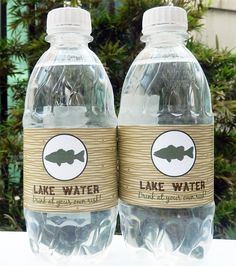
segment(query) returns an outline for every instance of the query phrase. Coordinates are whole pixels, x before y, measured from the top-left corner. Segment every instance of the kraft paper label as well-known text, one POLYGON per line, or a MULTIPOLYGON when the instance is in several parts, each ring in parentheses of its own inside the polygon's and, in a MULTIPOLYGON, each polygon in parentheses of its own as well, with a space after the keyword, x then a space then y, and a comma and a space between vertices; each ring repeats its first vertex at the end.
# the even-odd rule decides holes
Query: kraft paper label
POLYGON ((119 192, 121 200, 131 204, 145 206, 160 208, 191 208, 205 205, 213 201, 214 181, 214 125, 165 125, 161 126, 119 126, 119 148, 120 170, 119 192))
POLYGON ((117 204, 117 184, 116 133, 116 129, 112 128, 100 129, 102 128, 70 129, 24 129, 24 207, 33 211, 48 212, 88 212, 101 210, 111 208, 117 204))

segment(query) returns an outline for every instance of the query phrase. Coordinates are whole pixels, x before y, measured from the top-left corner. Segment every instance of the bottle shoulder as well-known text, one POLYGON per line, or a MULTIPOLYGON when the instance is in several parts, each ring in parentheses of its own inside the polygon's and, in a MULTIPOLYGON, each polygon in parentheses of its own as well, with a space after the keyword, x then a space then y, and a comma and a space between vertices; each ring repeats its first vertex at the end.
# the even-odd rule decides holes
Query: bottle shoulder
POLYGON ((53 46, 51 47, 46 51, 44 53, 40 58, 36 64, 35 67, 49 66, 56 65, 84 65, 82 64, 89 65, 100 65, 102 68, 102 64, 101 62, 95 53, 87 46, 83 45, 80 45, 76 47, 68 47, 62 46, 64 47, 53 46))
POLYGON ((146 45, 146 47, 138 54, 133 63, 134 64, 158 63, 163 62, 189 62, 198 63, 196 59, 192 53, 183 45, 171 46, 172 45, 154 46, 146 45))

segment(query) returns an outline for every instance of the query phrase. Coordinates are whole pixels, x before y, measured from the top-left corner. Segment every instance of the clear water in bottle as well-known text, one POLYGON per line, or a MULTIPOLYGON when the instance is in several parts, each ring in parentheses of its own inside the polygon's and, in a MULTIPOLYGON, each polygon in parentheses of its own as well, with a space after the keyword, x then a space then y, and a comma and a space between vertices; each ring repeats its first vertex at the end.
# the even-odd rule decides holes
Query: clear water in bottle
POLYGON ((118 118, 120 145, 120 201, 119 208, 122 234, 126 243, 137 250, 144 249, 154 254, 159 261, 160 265, 189 265, 189 260, 203 259, 209 247, 213 236, 213 220, 215 207, 213 197, 213 118, 209 88, 205 77, 200 65, 184 44, 186 39, 187 21, 185 10, 175 7, 162 7, 148 10, 143 19, 143 40, 147 44, 130 67, 123 85, 120 112, 118 118), (177 145, 182 137, 193 140, 190 148, 177 145), (194 174, 197 170, 196 180, 188 181, 194 174), (208 159, 208 163, 204 164, 201 170, 201 162, 208 159), (210 141, 202 139, 204 134, 209 137, 210 141), (209 198, 201 202, 199 198, 207 197, 208 193, 209 198), (152 145, 152 149, 143 154, 144 149, 150 149, 152 145), (210 179, 209 190, 205 188, 210 179), (207 150, 211 150, 209 154, 204 155, 207 150), (163 148, 156 151, 158 145, 163 148), (170 189, 166 186, 168 181, 170 185, 170 189), (177 191, 171 191, 178 186, 177 191), (145 177, 150 174, 149 179, 145 177), (210 147, 206 146, 211 142, 210 147), (208 178, 204 178, 209 173, 208 178), (203 131, 208 128, 212 129, 203 131))
MULTIPOLYGON (((24 183, 25 203, 24 213, 31 247, 34 253, 58 265, 73 260, 81 262, 85 259, 92 259, 103 253, 110 244, 115 230, 117 212, 116 201, 117 197, 116 172, 116 162, 113 139, 116 140, 115 131, 117 121, 114 109, 114 102, 112 88, 107 75, 101 63, 97 57, 88 47, 91 30, 90 16, 88 12, 79 8, 59 8, 50 12, 48 16, 48 34, 47 41, 51 43, 50 49, 43 54, 36 65, 31 75, 27 90, 23 122, 25 143, 24 151, 25 167, 25 179, 24 183), (42 144, 48 143, 53 139, 59 141, 59 137, 64 136, 65 143, 69 138, 68 144, 57 142, 52 143, 53 152, 44 157, 38 147, 42 144), (104 158, 108 157, 111 163, 107 163, 103 158, 96 158, 100 163, 106 165, 101 169, 92 169, 101 165, 95 163, 96 155, 93 149, 99 146, 98 153, 104 152, 104 158), (110 182, 112 194, 105 204, 101 198, 105 196, 106 187, 99 178, 110 182), (77 138, 80 138, 79 145, 87 145, 86 149, 79 153, 73 151, 74 147, 70 141, 76 140, 75 145, 79 144, 77 138), (56 196, 61 187, 64 191, 64 195, 56 196), (102 141, 109 141, 105 150, 102 141), (106 155, 107 150, 111 150, 114 155, 106 155), (51 203, 49 211, 43 205, 51 203), (112 130, 107 133, 109 140, 105 139, 106 130, 112 130), (35 171, 41 176, 37 179, 34 175, 35 171), (104 135, 102 138, 99 130, 103 130, 104 135), (77 168, 72 169, 73 164, 77 163, 77 168), (79 172, 71 173, 83 166, 79 172), (87 176, 82 183, 83 174, 87 176), (83 133, 82 142, 79 132, 83 133), (41 156, 34 159, 36 153, 41 156), (85 182, 91 182, 87 186, 85 182), (70 150, 65 148, 71 146, 70 150), (65 190, 71 197, 67 196, 65 190), (96 166, 91 166, 92 162, 96 166), (74 209, 70 212, 70 207, 74 209), (63 148, 59 149, 60 144, 63 148), (64 179, 68 176, 68 180, 64 179)), ((43 152, 46 153, 46 144, 43 152)))

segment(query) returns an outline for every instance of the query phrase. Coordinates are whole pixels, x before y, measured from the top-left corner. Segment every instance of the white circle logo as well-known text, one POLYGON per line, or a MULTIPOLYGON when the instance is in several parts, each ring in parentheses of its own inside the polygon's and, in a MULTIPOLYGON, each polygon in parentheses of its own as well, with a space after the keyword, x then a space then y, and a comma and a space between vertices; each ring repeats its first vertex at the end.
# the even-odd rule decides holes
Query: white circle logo
POLYGON ((192 168, 195 162, 196 158, 196 148, 194 143, 191 137, 187 134, 181 131, 172 130, 174 131, 168 131, 163 133, 157 137, 152 146, 151 152, 151 156, 154 166, 162 173, 167 176, 176 177, 184 175, 189 172, 192 168))
POLYGON ((42 156, 43 163, 45 168, 49 175, 56 179, 64 181, 72 180, 82 174, 87 164, 88 156, 86 148, 82 141, 78 138, 72 135, 64 134, 63 134, 52 137, 46 144, 43 151, 42 156))

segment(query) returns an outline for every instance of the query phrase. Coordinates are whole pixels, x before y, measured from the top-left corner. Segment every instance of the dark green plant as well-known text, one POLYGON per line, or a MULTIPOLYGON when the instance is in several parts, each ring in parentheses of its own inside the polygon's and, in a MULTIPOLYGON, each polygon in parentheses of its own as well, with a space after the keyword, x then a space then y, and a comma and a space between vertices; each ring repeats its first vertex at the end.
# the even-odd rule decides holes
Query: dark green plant
MULTIPOLYGON (((236 72, 236 55, 227 50, 210 49, 190 38, 188 42, 188 47, 195 55, 202 66, 210 85, 215 116, 215 193, 216 206, 215 227, 215 236, 221 238, 235 238, 236 234, 236 147, 235 118, 236 104, 235 82, 236 72)), ((98 55, 105 67, 113 85, 116 107, 118 111, 121 88, 124 78, 131 63, 143 46, 139 39, 141 34, 141 23, 143 12, 149 8, 166 4, 170 1, 164 0, 128 0, 116 1, 86 0, 78 1, 74 0, 72 5, 76 5, 80 2, 83 7, 91 12, 92 19, 94 40, 90 45, 91 49, 98 55)), ((0 230, 15 230, 24 229, 24 222, 22 212, 22 130, 21 124, 25 91, 25 80, 19 80, 5 88, 13 92, 14 106, 8 111, 8 119, 0 125, 0 160, 2 172, 0 178, 0 230), (19 175, 18 182, 13 182, 15 175, 19 175)), ((18 71, 12 54, 22 60, 26 60, 29 66, 29 73, 41 54, 48 48, 48 44, 44 41, 46 16, 47 12, 53 8, 64 5, 62 0, 41 1, 37 0, 13 0, 11 12, 14 17, 11 26, 15 32, 21 26, 28 30, 28 39, 22 43, 15 37, 12 41, 0 40, 0 76, 15 76, 18 71)), ((189 31, 201 29, 200 19, 207 8, 202 1, 174 0, 173 3, 188 10, 189 31)))
MULTIPOLYGON (((13 91, 14 106, 9 109, 7 114, 8 118, 0 124, 0 192, 0 229, 17 230, 24 227, 24 222, 22 212, 22 172, 17 184, 13 183, 17 172, 18 176, 22 170, 22 128, 21 124, 23 105, 23 100, 25 92, 25 88, 22 85, 22 80, 17 83, 12 85, 1 83, 1 90, 13 91)), ((21 60, 24 56, 22 45, 17 37, 11 40, 0 39, 0 81, 4 80, 5 76, 12 77, 21 74, 17 68, 14 60, 21 60)))

